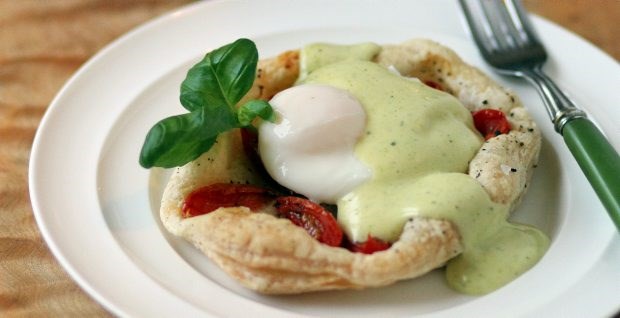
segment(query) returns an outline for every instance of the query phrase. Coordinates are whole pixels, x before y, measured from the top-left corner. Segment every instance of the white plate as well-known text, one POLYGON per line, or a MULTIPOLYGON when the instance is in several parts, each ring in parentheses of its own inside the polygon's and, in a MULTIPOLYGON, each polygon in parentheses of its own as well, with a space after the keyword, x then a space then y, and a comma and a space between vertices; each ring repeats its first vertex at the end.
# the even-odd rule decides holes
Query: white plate
MULTIPOLYGON (((113 313, 123 316, 273 316, 310 315, 341 317, 400 316, 533 316, 548 314, 579 317, 608 315, 620 308, 620 237, 557 134, 553 132, 536 92, 521 81, 492 76, 520 94, 543 130, 544 140, 541 161, 528 194, 515 219, 537 225, 552 238, 551 248, 539 264, 514 282, 484 297, 468 297, 448 290, 438 270, 422 278, 374 290, 329 292, 285 297, 257 295, 240 287, 188 244, 164 233, 156 215, 166 172, 159 170, 146 171, 138 166, 138 155, 146 132, 159 118, 183 112, 178 100, 179 85, 187 69, 206 52, 243 36, 255 40, 263 58, 315 41, 396 43, 414 37, 429 37, 456 49, 464 59, 490 73, 469 39, 455 1, 278 1, 214 1, 197 3, 146 24, 109 45, 81 68, 59 93, 46 113, 35 139, 30 166, 30 192, 37 222, 51 250, 74 279, 89 293, 113 313)), ((620 69, 616 62, 591 45, 556 26, 538 18, 534 21, 551 54, 548 71, 595 119, 620 150, 620 112, 617 107, 620 69)))

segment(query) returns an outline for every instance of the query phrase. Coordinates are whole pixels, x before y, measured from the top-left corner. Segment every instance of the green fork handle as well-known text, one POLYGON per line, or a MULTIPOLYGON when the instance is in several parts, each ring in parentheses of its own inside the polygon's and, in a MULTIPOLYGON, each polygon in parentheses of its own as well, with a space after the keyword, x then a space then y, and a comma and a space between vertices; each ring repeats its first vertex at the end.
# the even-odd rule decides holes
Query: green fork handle
POLYGON ((588 118, 575 118, 565 123, 562 129, 562 135, 569 149, 576 160, 610 216, 620 232, 620 156, 595 125, 588 118))
POLYGON ((579 109, 572 101, 542 70, 542 63, 533 67, 523 69, 517 74, 532 82, 542 98, 546 109, 556 131, 562 135, 569 149, 574 157, 617 228, 620 232, 620 156, 600 131, 587 117, 586 113, 579 109))

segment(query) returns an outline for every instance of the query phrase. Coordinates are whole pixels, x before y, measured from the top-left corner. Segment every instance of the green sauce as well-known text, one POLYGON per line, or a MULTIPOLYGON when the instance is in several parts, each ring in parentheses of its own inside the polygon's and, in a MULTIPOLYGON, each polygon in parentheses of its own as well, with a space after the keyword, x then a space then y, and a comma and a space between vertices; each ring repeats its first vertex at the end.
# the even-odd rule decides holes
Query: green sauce
POLYGON ((307 75, 317 69, 329 64, 336 62, 348 60, 357 60, 368 61, 375 57, 380 52, 381 47, 374 43, 365 43, 350 45, 335 45, 320 43, 316 43, 305 46, 300 53, 300 72, 299 81, 304 80, 307 75))
POLYGON ((471 114, 453 96, 426 86, 418 81, 401 77, 376 64, 369 61, 376 53, 371 45, 343 46, 316 44, 302 50, 302 57, 307 73, 302 83, 329 85, 346 90, 358 99, 366 111, 368 120, 365 133, 356 145, 355 152, 358 159, 373 170, 373 178, 338 200, 338 221, 352 241, 365 241, 369 235, 388 241, 399 239, 404 224, 409 218, 418 216, 450 220, 457 226, 464 249, 463 253, 448 263, 446 273, 447 280, 454 289, 470 294, 483 294, 503 286, 533 266, 543 255, 549 244, 548 237, 532 227, 507 223, 508 206, 492 202, 480 184, 466 174, 469 162, 481 146, 483 140, 473 127, 471 114))

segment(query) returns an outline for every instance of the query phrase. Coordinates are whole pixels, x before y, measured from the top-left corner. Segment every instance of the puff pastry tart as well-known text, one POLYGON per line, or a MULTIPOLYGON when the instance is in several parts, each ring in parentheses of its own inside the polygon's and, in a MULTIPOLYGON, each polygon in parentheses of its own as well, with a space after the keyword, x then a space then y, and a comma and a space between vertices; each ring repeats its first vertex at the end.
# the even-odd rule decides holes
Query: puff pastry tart
MULTIPOLYGON (((397 209, 410 211, 403 215, 396 231, 375 241, 381 246, 371 253, 359 253, 350 245, 360 246, 359 238, 374 237, 373 226, 366 232, 355 234, 357 221, 343 222, 341 215, 347 194, 336 201, 339 226, 350 226, 344 232, 344 243, 328 244, 318 238, 312 229, 327 232, 317 215, 295 223, 294 217, 283 217, 281 205, 296 206, 291 194, 282 192, 263 171, 259 160, 247 152, 247 141, 238 128, 219 135, 213 147, 194 161, 175 169, 164 192, 160 214, 163 225, 169 232, 190 242, 232 277, 250 289, 269 294, 290 294, 333 289, 358 289, 388 285, 400 280, 411 279, 448 264, 447 275, 451 286, 467 293, 485 293, 497 288, 529 268, 540 258, 546 247, 545 237, 531 227, 513 226, 504 231, 490 230, 490 223, 507 225, 507 214, 517 206, 526 189, 539 155, 541 136, 538 128, 515 94, 499 85, 477 69, 465 63, 451 50, 431 40, 415 39, 396 45, 384 45, 372 52, 366 61, 410 82, 423 83, 458 101, 470 117, 463 127, 477 127, 480 132, 472 140, 477 143, 460 171, 449 171, 446 175, 448 186, 439 185, 439 191, 462 192, 460 183, 473 187, 471 198, 480 196, 479 186, 488 203, 483 207, 497 216, 490 221, 459 221, 450 217, 454 211, 435 215, 423 212, 425 205, 412 212, 393 202, 392 194, 397 191, 410 200, 423 200, 427 173, 409 190, 406 179, 392 178, 397 186, 387 186, 386 197, 381 197, 382 209, 386 215, 397 209), (509 263, 531 258, 528 264, 522 265, 513 276, 497 278, 498 282, 478 283, 492 278, 478 278, 480 271, 513 271, 509 263), (188 211, 188 197, 196 195, 214 205, 207 214, 188 211), (494 247, 493 242, 513 241, 512 234, 519 236, 519 245, 509 245, 509 252, 494 247), (485 262, 472 272, 470 262, 480 259, 485 262), (489 227, 481 231, 468 227, 489 227)), ((256 80, 244 99, 270 100, 279 93, 304 83, 339 86, 338 80, 320 80, 300 60, 300 51, 287 51, 276 57, 259 61, 256 80)), ((299 218, 304 219, 304 209, 312 210, 319 204, 303 197, 300 204, 312 204, 301 208, 299 218)), ((381 173, 370 167, 369 181, 394 172, 381 173)), ((360 72, 375 69, 366 64, 348 67, 360 72)), ((373 111, 367 110, 367 125, 376 124, 373 111)), ((455 209, 471 200, 467 197, 459 203, 450 203, 455 209)), ((385 150, 376 149, 389 157, 391 149, 387 144, 385 150)), ((368 140, 371 133, 369 128, 359 139, 368 140)), ((417 136, 402 136, 402 144, 417 136)), ((346 60, 344 51, 339 51, 339 59, 346 60)), ((346 91, 348 87, 344 80, 340 88, 346 91)), ((363 105, 368 99, 360 98, 363 105)), ((453 142, 449 137, 443 142, 453 142)), ((461 213, 472 213, 471 209, 461 213)))

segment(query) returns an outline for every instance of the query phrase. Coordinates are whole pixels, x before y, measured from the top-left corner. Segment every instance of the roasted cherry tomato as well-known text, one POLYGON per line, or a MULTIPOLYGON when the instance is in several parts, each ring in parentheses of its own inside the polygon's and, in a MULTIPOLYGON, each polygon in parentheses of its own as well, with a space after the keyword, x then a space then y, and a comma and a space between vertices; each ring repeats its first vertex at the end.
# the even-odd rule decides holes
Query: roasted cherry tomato
POLYGON ((258 154, 258 135, 256 131, 251 130, 247 128, 241 128, 240 131, 241 131, 242 143, 244 152, 248 158, 252 163, 260 163, 261 161, 260 157, 258 154))
POLYGON ((429 80, 425 80, 423 83, 428 86, 435 89, 439 90, 444 91, 443 86, 440 84, 434 81, 429 80))
POLYGON ((503 112, 498 110, 490 109, 483 109, 473 113, 474 124, 477 130, 483 135, 486 140, 499 135, 508 133, 511 129, 511 127, 503 112))
POLYGON ((332 246, 339 246, 342 240, 343 233, 333 215, 321 206, 309 200, 303 198, 291 196, 285 196, 276 198, 276 209, 280 215, 289 219, 292 223, 305 229, 309 234, 320 242, 332 246))
POLYGON ((231 207, 242 206, 247 207, 253 211, 259 210, 271 202, 274 196, 266 189, 255 186, 248 185, 221 183, 218 183, 200 188, 190 193, 185 200, 182 209, 184 217, 190 217, 205 214, 213 211, 221 207, 231 207))
POLYGON ((366 242, 352 243, 349 249, 353 252, 363 253, 366 254, 370 254, 390 248, 391 243, 375 238, 370 235, 368 235, 366 242))

